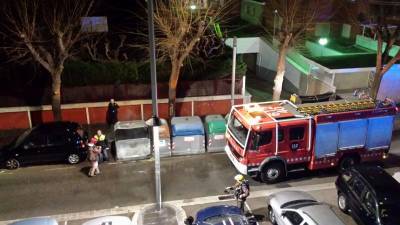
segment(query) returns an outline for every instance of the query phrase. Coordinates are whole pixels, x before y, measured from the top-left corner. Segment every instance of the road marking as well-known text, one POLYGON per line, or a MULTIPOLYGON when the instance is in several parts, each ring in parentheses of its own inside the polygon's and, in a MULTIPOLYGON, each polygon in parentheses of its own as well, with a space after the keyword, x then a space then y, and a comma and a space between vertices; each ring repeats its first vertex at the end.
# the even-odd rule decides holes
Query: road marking
POLYGON ((2 170, 1 172, 0 170, 0 175, 9 175, 14 173, 11 172, 7 172, 9 171, 2 170))
POLYGON ((45 171, 49 171, 64 170, 70 169, 74 169, 77 167, 55 167, 57 168, 52 168, 44 169, 45 171))
MULTIPOLYGON (((245 200, 245 205, 247 209, 254 218, 255 219, 256 219, 251 209, 247 202, 245 200)), ((256 225, 259 225, 258 221, 256 220, 256 225)))
MULTIPOLYGON (((139 205, 127 206, 116 208, 86 211, 82 212, 61 214, 55 215, 49 215, 58 221, 66 221, 88 219, 104 216, 108 216, 120 214, 124 214, 134 212, 135 214, 144 208, 153 205, 153 203, 139 205)), ((253 191, 248 198, 249 199, 264 197, 277 192, 289 190, 300 190, 308 192, 312 191, 316 191, 336 188, 333 182, 326 183, 309 185, 293 187, 283 188, 279 188, 264 190, 253 191)), ((189 199, 175 200, 162 203, 164 204, 168 204, 178 208, 189 206, 205 204, 220 202, 226 202, 231 201, 231 199, 221 200, 218 199, 218 196, 208 196, 206 197, 201 197, 189 199)), ((17 220, 0 221, 0 225, 4 225, 12 223, 22 219, 17 219, 17 220)), ((29 218, 22 218, 25 219, 29 218)))
POLYGON ((66 221, 65 220, 64 225, 67 225, 68 223, 68 221, 66 221))

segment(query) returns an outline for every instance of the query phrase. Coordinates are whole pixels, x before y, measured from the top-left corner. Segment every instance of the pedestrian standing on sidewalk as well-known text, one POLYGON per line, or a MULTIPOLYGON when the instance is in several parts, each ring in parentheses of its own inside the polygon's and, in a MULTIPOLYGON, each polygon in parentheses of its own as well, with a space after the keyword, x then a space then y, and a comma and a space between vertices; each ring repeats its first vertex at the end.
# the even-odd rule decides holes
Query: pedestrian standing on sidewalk
POLYGON ((115 103, 114 99, 110 99, 110 101, 108 105, 107 115, 106 116, 107 124, 110 126, 115 124, 118 120, 118 109, 119 107, 117 103, 115 103))
POLYGON ((89 177, 92 177, 100 173, 100 171, 98 165, 99 159, 99 155, 101 152, 101 146, 92 142, 88 144, 89 148, 89 159, 91 167, 89 171, 89 177))
POLYGON ((96 143, 99 143, 102 149, 102 151, 101 153, 104 161, 108 161, 108 154, 107 150, 108 145, 106 137, 102 132, 101 130, 97 130, 96 136, 95 134, 94 137, 95 141, 96 139, 96 143))

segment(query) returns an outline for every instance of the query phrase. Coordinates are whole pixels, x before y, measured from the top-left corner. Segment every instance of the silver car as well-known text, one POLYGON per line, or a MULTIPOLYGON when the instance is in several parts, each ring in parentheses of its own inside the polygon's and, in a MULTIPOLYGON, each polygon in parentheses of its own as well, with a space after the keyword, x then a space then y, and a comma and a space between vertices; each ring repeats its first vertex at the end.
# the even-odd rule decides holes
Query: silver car
POLYGON ((58 225, 58 222, 53 218, 48 217, 44 217, 42 218, 34 218, 22 220, 9 224, 10 225, 58 225))
POLYGON ((325 224, 334 225, 344 225, 344 223, 339 219, 330 206, 324 203, 319 202, 309 194, 304 192, 298 191, 283 191, 270 195, 267 199, 268 217, 272 224, 277 225, 321 225, 325 224))

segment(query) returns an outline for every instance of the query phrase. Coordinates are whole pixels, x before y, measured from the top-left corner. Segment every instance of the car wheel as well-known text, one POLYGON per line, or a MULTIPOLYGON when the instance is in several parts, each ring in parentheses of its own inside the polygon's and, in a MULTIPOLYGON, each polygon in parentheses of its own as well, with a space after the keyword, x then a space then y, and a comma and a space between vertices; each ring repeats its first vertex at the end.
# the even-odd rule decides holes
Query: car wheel
POLYGON ((17 159, 13 158, 9 159, 5 162, 5 164, 6 168, 11 170, 16 169, 18 169, 20 167, 20 163, 17 159))
POLYGON ((263 182, 271 184, 274 183, 278 182, 284 175, 284 168, 282 164, 280 163, 273 163, 266 166, 264 166, 261 172, 261 179, 263 182))
POLYGON ((338 207, 342 212, 347 213, 348 213, 348 205, 346 196, 342 193, 338 193, 337 204, 338 202, 338 207))
POLYGON ((74 153, 70 154, 69 153, 67 160, 69 164, 75 164, 79 163, 80 159, 80 156, 78 154, 74 153))
POLYGON ((346 156, 342 158, 339 164, 339 171, 344 171, 357 164, 358 164, 358 160, 355 157, 351 156, 346 156))
POLYGON ((275 214, 271 206, 268 206, 268 218, 273 225, 276 225, 277 224, 275 214))

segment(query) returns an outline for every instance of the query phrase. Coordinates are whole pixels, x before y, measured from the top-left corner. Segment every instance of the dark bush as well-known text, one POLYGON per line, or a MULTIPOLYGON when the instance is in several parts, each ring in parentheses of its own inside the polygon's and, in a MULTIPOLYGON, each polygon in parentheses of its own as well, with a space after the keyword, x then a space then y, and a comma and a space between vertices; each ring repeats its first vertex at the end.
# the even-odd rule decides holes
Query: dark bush
MULTIPOLYGON (((151 79, 150 74, 150 66, 148 62, 107 62, 103 63, 95 62, 88 62, 77 60, 67 62, 62 77, 62 82, 63 86, 81 86, 107 84, 140 83, 150 83, 151 79)), ((194 61, 193 60, 183 68, 180 79, 183 80, 199 80, 216 79, 228 76, 231 74, 232 63, 231 59, 223 58, 217 58, 206 62, 194 61)), ((167 82, 169 78, 170 68, 169 63, 165 63, 157 65, 157 80, 160 82, 167 82)), ((236 75, 239 77, 246 73, 246 64, 240 61, 237 65, 236 75)))

